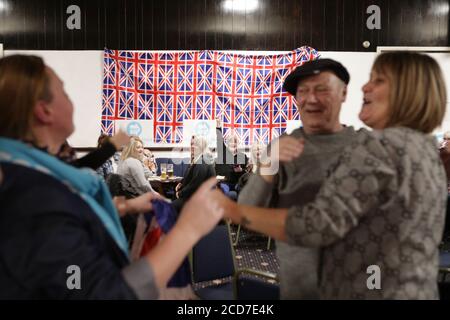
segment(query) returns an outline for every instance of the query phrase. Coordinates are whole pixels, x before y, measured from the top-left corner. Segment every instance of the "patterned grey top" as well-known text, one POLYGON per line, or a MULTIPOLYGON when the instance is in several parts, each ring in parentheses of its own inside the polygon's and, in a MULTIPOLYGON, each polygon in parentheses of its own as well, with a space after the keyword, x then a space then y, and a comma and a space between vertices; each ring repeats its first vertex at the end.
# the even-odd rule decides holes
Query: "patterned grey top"
POLYGON ((377 132, 369 132, 363 129, 358 132, 358 139, 345 149, 313 202, 303 206, 290 207, 285 229, 289 243, 301 246, 323 248, 320 275, 320 297, 329 299, 437 299, 438 246, 441 240, 444 222, 447 193, 445 172, 439 157, 434 138, 406 128, 392 128, 377 132), (368 267, 373 265, 380 267, 381 289, 368 289, 369 276, 368 267))

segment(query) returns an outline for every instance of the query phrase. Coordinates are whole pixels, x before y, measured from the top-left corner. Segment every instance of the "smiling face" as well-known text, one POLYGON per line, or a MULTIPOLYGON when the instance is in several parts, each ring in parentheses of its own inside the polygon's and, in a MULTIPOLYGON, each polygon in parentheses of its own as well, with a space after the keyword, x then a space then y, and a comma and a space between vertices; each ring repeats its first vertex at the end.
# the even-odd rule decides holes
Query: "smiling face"
POLYGON ((450 131, 448 131, 444 133, 443 140, 449 142, 450 140, 450 131))
POLYGON ((228 148, 233 155, 237 154, 238 148, 238 140, 236 134, 233 133, 229 135, 226 140, 226 144, 228 148))
POLYGON ((384 129, 387 125, 389 118, 389 106, 390 82, 388 77, 383 73, 372 70, 369 81, 362 87, 363 95, 364 95, 362 108, 359 114, 359 118, 368 126, 374 129, 384 129))
POLYGON ((325 134, 338 132, 343 128, 339 121, 339 115, 342 103, 346 100, 346 84, 333 73, 329 71, 324 71, 319 74, 308 77, 300 81, 298 85, 295 97, 299 110, 303 127, 306 133, 311 134, 325 134))
POLYGON ((135 149, 136 153, 141 159, 144 153, 144 149, 142 143, 138 141, 136 144, 135 149))
POLYGON ((192 136, 191 141, 191 159, 195 159, 200 156, 206 152, 207 152, 207 141, 205 138, 196 136, 192 136))
POLYGON ((201 156, 202 151, 201 147, 201 143, 200 139, 194 136, 191 139, 191 157, 192 159, 196 159, 200 154, 201 156))

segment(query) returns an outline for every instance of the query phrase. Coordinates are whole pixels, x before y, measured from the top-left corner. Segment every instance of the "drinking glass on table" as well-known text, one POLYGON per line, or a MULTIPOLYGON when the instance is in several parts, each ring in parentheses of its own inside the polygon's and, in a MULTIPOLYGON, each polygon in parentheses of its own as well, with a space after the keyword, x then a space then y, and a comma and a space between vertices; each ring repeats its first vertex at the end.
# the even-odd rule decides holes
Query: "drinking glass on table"
POLYGON ((167 173, 169 178, 172 178, 173 176, 173 164, 167 164, 167 173))
POLYGON ((167 179, 167 165, 166 163, 162 163, 161 166, 161 179, 163 180, 167 179))

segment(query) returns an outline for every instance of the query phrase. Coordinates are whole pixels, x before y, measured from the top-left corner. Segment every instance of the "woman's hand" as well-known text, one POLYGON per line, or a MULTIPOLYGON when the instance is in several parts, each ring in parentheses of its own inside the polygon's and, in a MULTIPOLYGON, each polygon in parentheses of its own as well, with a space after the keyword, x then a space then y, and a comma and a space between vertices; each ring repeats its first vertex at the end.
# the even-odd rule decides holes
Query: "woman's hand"
POLYGON ((207 201, 211 202, 214 207, 223 212, 223 217, 231 219, 235 223, 240 223, 242 218, 239 209, 239 205, 234 201, 229 198, 222 192, 218 189, 216 189, 215 192, 209 193, 207 201))
POLYGON ((175 195, 178 200, 179 197, 179 193, 182 187, 182 184, 180 183, 178 183, 175 188, 175 195))
POLYGON ((123 216, 127 214, 138 214, 148 212, 152 210, 152 205, 151 200, 156 199, 167 200, 158 193, 154 192, 148 192, 140 196, 132 199, 125 199, 125 197, 114 197, 113 200, 119 212, 119 216, 123 216))
POLYGON ((128 144, 130 141, 130 137, 124 132, 125 131, 119 130, 114 136, 110 138, 110 142, 114 145, 117 151, 121 150, 122 146, 128 144))
POLYGON ((116 196, 113 198, 113 202, 118 212, 120 217, 126 216, 128 208, 127 207, 127 201, 125 197, 123 196, 116 196))
POLYGON ((157 169, 156 168, 156 163, 154 162, 150 159, 149 158, 148 166, 151 171, 155 173, 156 173, 157 169))
POLYGON ((235 173, 239 173, 243 171, 242 167, 240 166, 242 165, 235 165, 233 166, 233 170, 235 173))

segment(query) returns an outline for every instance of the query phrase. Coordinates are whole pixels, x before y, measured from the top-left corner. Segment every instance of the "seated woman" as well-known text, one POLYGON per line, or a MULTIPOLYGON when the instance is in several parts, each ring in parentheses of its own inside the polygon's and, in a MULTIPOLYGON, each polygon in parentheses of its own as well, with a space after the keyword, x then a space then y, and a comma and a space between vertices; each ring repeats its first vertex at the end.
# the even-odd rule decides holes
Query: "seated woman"
POLYGON ((137 194, 141 194, 149 191, 153 191, 151 186, 145 175, 143 160, 143 143, 139 137, 131 137, 130 142, 123 150, 121 156, 121 161, 120 161, 117 169, 117 173, 127 178, 130 182, 132 186, 136 191, 137 194))
MULTIPOLYGON (((439 157, 435 139, 431 134, 443 122, 446 106, 446 88, 441 70, 436 61, 429 56, 411 52, 391 52, 379 55, 373 65, 369 81, 362 87, 364 98, 359 116, 364 123, 375 130, 371 131, 360 129, 356 142, 344 149, 339 159, 331 168, 328 176, 314 200, 304 205, 281 209, 268 209, 234 204, 221 194, 213 195, 220 198, 226 216, 250 229, 264 233, 276 239, 300 246, 322 248, 322 257, 319 269, 322 276, 319 286, 320 298, 330 299, 438 299, 437 279, 439 258, 438 249, 442 236, 447 198, 446 174, 439 157)), ((303 153, 303 142, 299 142, 273 156, 271 160, 289 162, 303 153)), ((301 108, 319 92, 303 88, 302 94, 297 91, 296 101, 301 108)), ((261 169, 261 175, 268 172, 261 169)))
POLYGON ((207 140, 205 138, 201 137, 192 136, 191 141, 191 164, 187 170, 181 182, 176 187, 176 200, 172 203, 179 213, 185 203, 190 198, 203 182, 216 175, 214 167, 214 160, 209 148, 207 140))
MULTIPOLYGON (((150 252, 137 261, 130 263, 126 240, 119 221, 119 215, 104 182, 90 170, 76 168, 59 160, 54 156, 74 130, 73 119, 73 105, 64 90, 62 80, 37 56, 11 55, 0 60, 0 160, 0 299, 156 299, 159 295, 159 288, 164 287, 196 242, 213 228, 221 218, 221 211, 216 210, 214 202, 205 200, 218 190, 211 190, 217 181, 211 179, 186 203, 176 223, 163 241, 150 252), (81 278, 81 287, 73 276, 78 272, 81 278)), ((153 193, 147 193, 138 198, 116 204, 122 214, 141 213, 152 209, 153 193)))
MULTIPOLYGON (((114 173, 118 169, 115 166, 115 159, 119 156, 119 150, 121 150, 122 146, 129 143, 130 138, 124 131, 120 131, 111 137, 105 134, 101 134, 98 139, 97 149, 91 152, 87 155, 78 161, 87 162, 82 160, 88 156, 92 159, 89 162, 92 164, 97 164, 98 162, 105 161, 95 171, 106 181, 110 175, 114 173)), ((88 167, 94 167, 92 166, 88 164, 88 167)))
POLYGON ((157 171, 158 167, 153 153, 148 149, 144 149, 143 156, 144 171, 146 178, 152 177, 157 175, 157 171))
POLYGON ((225 183, 230 187, 230 191, 234 191, 239 178, 244 174, 249 161, 247 155, 238 149, 239 143, 238 137, 235 132, 231 131, 225 140, 222 133, 222 122, 217 118, 216 125, 216 134, 217 158, 215 162, 215 169, 217 174, 225 177, 225 183))
MULTIPOLYGON (((108 158, 100 167, 96 169, 96 172, 106 181, 109 176, 114 173, 113 162, 112 158, 108 158)), ((107 140, 109 136, 105 134, 101 134, 98 139, 97 149, 101 148, 102 146, 107 140)))

